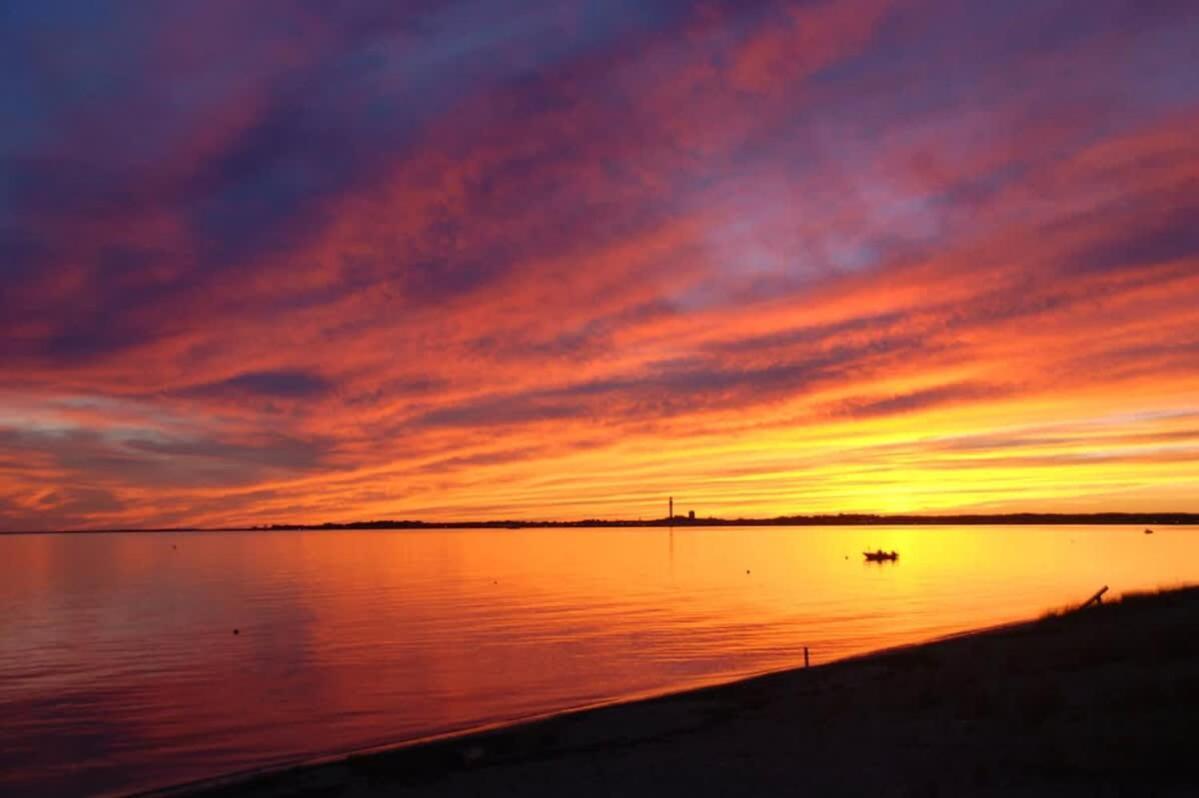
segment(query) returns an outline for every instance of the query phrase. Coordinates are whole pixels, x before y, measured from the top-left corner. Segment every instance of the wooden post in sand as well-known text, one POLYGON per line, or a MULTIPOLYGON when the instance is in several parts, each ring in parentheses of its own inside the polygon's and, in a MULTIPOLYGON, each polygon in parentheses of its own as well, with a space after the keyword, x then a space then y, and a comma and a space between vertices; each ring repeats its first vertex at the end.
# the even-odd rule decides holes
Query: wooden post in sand
POLYGON ((1109 587, 1105 585, 1100 589, 1079 608, 1084 609, 1088 607, 1092 604, 1101 605, 1102 603, 1102 596, 1108 591, 1109 587))
POLYGON ((806 645, 804 648, 804 667, 807 668, 809 667, 809 650, 806 645))

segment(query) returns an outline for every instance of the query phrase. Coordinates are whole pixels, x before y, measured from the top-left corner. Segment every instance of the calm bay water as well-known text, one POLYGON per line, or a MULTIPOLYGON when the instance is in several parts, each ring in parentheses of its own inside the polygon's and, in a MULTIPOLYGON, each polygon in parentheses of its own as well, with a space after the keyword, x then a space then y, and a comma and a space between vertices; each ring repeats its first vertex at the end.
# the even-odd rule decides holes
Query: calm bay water
POLYGON ((1199 528, 1166 527, 1149 537, 1138 527, 720 528, 476 531, 262 532, 0 536, 0 794, 49 796, 115 794, 527 717, 574 707, 704 684, 801 663, 805 644, 816 664, 870 650, 1023 618, 1081 601, 1105 583, 1120 592, 1199 582, 1199 528), (898 563, 864 564, 860 551, 879 547, 901 551, 898 563))

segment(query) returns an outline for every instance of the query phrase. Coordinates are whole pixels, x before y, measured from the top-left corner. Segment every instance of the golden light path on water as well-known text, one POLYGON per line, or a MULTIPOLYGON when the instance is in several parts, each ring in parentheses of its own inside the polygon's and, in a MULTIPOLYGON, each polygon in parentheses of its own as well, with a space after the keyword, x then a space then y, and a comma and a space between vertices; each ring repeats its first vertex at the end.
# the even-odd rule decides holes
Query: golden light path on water
POLYGON ((520 718, 605 701, 678 689, 796 665, 807 645, 816 664, 870 650, 1029 617, 1080 602, 1104 584, 1119 593, 1199 581, 1199 528, 1163 527, 1146 536, 1140 527, 1001 527, 687 528, 51 535, 0 536, 0 793, 53 796, 126 791, 520 718), (861 552, 878 548, 899 551, 897 563, 867 564, 861 552))

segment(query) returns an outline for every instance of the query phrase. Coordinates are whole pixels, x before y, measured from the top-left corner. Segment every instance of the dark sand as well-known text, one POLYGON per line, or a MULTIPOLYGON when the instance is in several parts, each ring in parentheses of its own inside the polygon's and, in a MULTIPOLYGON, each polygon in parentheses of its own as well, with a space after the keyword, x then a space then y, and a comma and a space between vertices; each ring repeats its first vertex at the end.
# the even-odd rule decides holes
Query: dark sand
POLYGON ((457 796, 804 795, 958 796, 963 795, 1199 795, 1199 587, 1130 599, 1061 616, 813 668, 769 675, 733 684, 565 716, 496 731, 259 776, 236 783, 185 791, 211 798, 419 795, 457 796))

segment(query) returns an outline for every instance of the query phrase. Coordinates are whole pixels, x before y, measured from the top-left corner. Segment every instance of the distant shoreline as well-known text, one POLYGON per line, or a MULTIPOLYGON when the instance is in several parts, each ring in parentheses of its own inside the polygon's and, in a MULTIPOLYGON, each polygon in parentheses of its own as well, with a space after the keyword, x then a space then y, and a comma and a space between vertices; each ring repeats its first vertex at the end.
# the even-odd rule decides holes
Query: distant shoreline
POLYGON ((587 519, 571 521, 538 521, 504 520, 435 522, 412 520, 383 520, 313 523, 286 523, 217 527, 111 528, 100 529, 0 531, 0 535, 202 532, 382 530, 608 528, 759 526, 795 527, 822 526, 1052 525, 1199 525, 1199 513, 1180 512, 1152 513, 1105 512, 1085 514, 1037 513, 928 515, 839 514, 782 516, 771 518, 693 518, 681 516, 642 520, 622 519, 587 519))

